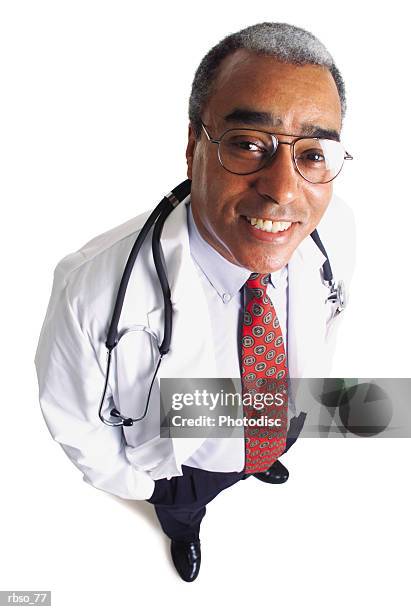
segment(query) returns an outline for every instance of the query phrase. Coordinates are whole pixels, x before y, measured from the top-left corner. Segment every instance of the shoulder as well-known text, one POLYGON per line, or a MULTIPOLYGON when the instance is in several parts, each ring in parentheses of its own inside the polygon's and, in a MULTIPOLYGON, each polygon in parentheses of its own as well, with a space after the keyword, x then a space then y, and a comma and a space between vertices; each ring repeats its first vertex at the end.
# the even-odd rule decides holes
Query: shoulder
MULTIPOLYGON (((121 279, 129 256, 139 233, 152 211, 150 210, 93 238, 76 251, 68 255, 59 261, 54 271, 53 296, 57 297, 65 291, 66 297, 82 326, 89 328, 94 325, 98 328, 105 323, 112 314, 121 279)), ((152 229, 151 227, 138 253, 128 284, 122 317, 143 317, 157 302, 161 293, 152 255, 152 229)), ((188 235, 186 219, 186 210, 180 205, 173 211, 164 224, 161 241, 166 260, 169 278, 173 279, 181 266, 182 251, 188 253, 188 245, 183 250, 182 245, 188 241, 188 235)))
MULTIPOLYGON (((86 327, 90 321, 104 321, 110 316, 128 257, 139 232, 152 211, 147 211, 91 239, 77 250, 63 257, 57 264, 54 270, 52 294, 50 301, 50 310, 62 298, 68 301, 82 327, 86 327)), ((151 240, 146 240, 139 254, 140 261, 151 247, 151 240)))
POLYGON ((339 227, 353 233, 347 238, 350 239, 351 235, 354 239, 355 227, 355 217, 352 209, 346 201, 336 195, 333 195, 329 204, 318 226, 319 231, 322 229, 327 235, 331 234, 335 235, 339 227))
POLYGON ((138 232, 144 224, 151 211, 147 211, 105 232, 94 237, 78 249, 62 258, 57 264, 54 271, 55 279, 63 286, 73 281, 76 276, 80 276, 86 274, 94 265, 101 266, 109 260, 121 257, 123 252, 126 252, 131 241, 135 240, 136 236, 138 232))

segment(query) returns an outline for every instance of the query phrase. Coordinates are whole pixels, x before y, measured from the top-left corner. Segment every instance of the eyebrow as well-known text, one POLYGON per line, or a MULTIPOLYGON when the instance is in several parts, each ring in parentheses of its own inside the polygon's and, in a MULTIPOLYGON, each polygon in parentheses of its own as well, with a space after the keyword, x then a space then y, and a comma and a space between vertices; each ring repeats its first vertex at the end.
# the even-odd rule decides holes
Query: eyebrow
MULTIPOLYGON (((245 108, 236 108, 232 111, 223 117, 224 121, 229 124, 242 123, 255 126, 258 125, 267 125, 274 128, 281 127, 283 124, 282 119, 272 113, 264 111, 258 111, 245 108)), ((340 141, 340 135, 337 130, 325 128, 314 124, 304 123, 301 127, 302 132, 301 136, 310 136, 316 138, 322 138, 340 141)))

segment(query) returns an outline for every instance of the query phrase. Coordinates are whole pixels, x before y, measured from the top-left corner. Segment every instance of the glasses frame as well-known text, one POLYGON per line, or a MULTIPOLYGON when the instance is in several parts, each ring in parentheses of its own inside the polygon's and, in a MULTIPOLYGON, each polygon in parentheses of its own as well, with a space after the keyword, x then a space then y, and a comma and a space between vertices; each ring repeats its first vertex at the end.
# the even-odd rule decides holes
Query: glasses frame
POLYGON ((288 134, 274 133, 264 130, 249 128, 230 128, 224 131, 219 139, 213 139, 202 120, 200 120, 203 129, 209 142, 218 145, 218 158, 221 166, 227 171, 233 174, 240 175, 249 175, 258 172, 268 165, 274 157, 280 144, 288 145, 292 147, 291 151, 293 164, 296 171, 302 178, 311 184, 327 184, 333 181, 340 173, 344 165, 344 160, 353 160, 353 157, 346 150, 344 155, 343 162, 339 171, 332 179, 322 182, 317 182, 311 181, 304 176, 299 169, 295 157, 295 143, 301 140, 312 139, 321 140, 320 138, 305 136, 297 136, 288 134), (271 136, 273 144, 275 147, 273 152, 267 159, 263 166, 250 172, 241 173, 230 170, 224 165, 221 157, 220 148, 221 141, 228 132, 238 130, 251 131, 265 134, 271 136), (292 142, 280 141, 276 136, 287 136, 295 139, 292 142))

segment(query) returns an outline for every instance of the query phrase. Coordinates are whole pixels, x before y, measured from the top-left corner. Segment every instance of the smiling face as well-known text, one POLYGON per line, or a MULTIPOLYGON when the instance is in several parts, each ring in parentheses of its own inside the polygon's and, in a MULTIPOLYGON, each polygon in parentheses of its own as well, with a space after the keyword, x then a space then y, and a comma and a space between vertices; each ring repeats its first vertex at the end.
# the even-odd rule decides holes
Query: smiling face
MULTIPOLYGON (((314 230, 326 210, 332 195, 332 184, 311 184, 298 174, 294 167, 290 146, 281 145, 267 166, 252 174, 238 175, 230 173, 221 166, 218 159, 218 145, 211 143, 203 132, 197 140, 190 125, 187 149, 188 178, 192 181, 191 202, 194 219, 201 234, 220 254, 233 263, 256 272, 276 271, 286 265, 300 242, 314 230), (279 221, 292 221, 292 225, 286 231, 268 232, 251 225, 246 217, 279 221)), ((212 138, 217 139, 229 128, 249 128, 296 136, 317 136, 338 139, 341 127, 341 106, 336 86, 331 74, 326 68, 314 65, 299 66, 278 62, 275 58, 257 55, 241 48, 224 59, 220 66, 213 88, 202 114, 202 119, 212 138)), ((291 142, 293 138, 282 136, 279 140, 291 142)))

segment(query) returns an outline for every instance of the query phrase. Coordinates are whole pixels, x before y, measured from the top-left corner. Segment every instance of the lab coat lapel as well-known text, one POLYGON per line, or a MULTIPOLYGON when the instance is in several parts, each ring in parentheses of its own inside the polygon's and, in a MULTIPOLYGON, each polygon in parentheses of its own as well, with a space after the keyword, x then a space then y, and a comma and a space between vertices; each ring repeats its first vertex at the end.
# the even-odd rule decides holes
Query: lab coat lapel
MULTIPOLYGON (((184 200, 169 216, 164 226, 161 242, 167 270, 173 308, 173 325, 170 352, 163 358, 159 373, 159 378, 217 378, 217 371, 212 336, 212 330, 207 301, 194 263, 191 256, 187 226, 187 212, 184 200)), ((174 455, 178 466, 202 444, 205 438, 173 438, 174 455)), ((162 339, 164 320, 164 310, 162 300, 148 314, 149 325, 162 339)))
POLYGON ((325 258, 309 235, 300 245, 291 258, 288 265, 289 298, 288 323, 288 363, 290 378, 297 378, 314 376, 322 371, 322 362, 324 350, 326 314, 325 300, 328 292, 321 280, 321 268, 325 258))

